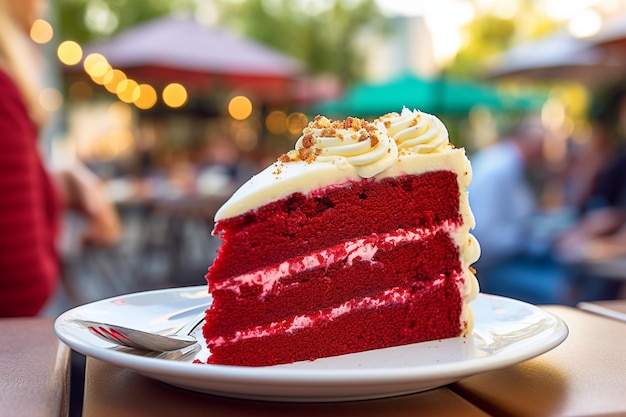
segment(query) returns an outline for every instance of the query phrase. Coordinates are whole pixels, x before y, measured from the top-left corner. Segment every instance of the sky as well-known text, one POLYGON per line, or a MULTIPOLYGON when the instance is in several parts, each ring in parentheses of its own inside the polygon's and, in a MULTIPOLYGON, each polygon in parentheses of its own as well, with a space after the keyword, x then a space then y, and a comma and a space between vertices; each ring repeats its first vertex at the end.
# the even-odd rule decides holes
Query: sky
MULTIPOLYGON (((456 54, 463 42, 461 28, 472 20, 480 13, 487 12, 503 18, 514 18, 518 12, 523 0, 376 0, 383 13, 389 16, 423 16, 427 27, 431 30, 436 56, 435 58, 440 64, 456 54)), ((626 9, 626 0, 535 0, 532 5, 539 11, 554 20, 562 22, 564 26, 572 35, 582 38, 592 36, 600 30, 603 20, 602 16, 611 16, 626 9)))

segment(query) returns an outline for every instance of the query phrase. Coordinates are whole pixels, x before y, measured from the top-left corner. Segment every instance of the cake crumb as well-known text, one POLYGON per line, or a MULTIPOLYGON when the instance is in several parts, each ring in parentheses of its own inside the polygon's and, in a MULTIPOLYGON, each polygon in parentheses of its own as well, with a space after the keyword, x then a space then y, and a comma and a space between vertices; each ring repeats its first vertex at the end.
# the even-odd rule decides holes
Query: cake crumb
POLYGON ((275 169, 272 171, 272 175, 277 176, 279 176, 282 172, 283 165, 282 164, 277 162, 277 163, 274 164, 275 169))
POLYGON ((311 122, 309 126, 313 128, 317 128, 321 129, 330 127, 330 120, 324 116, 319 115, 314 118, 313 122, 311 122))
POLYGON ((376 147, 379 142, 378 134, 377 136, 375 133, 371 133, 369 136, 370 136, 371 147, 373 148, 376 147))
POLYGON ((304 147, 305 148, 300 148, 298 151, 299 158, 304 161, 306 161, 310 159, 313 154, 313 153, 310 148, 304 147))
POLYGON ((302 146, 305 148, 311 148, 316 142, 316 141, 312 134, 308 133, 304 135, 302 139, 302 146))
POLYGON ((321 134, 322 137, 337 137, 337 131, 336 129, 331 127, 332 128, 326 128, 322 129, 321 134))

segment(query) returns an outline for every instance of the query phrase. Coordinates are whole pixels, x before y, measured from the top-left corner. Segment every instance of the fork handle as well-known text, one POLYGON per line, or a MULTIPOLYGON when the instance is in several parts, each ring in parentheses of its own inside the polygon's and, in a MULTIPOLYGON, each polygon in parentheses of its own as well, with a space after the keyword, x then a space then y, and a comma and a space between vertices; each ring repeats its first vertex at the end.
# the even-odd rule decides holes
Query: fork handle
POLYGON ((197 314, 193 319, 182 326, 173 333, 175 335, 183 335, 187 336, 205 319, 206 311, 204 308, 201 313, 197 314))

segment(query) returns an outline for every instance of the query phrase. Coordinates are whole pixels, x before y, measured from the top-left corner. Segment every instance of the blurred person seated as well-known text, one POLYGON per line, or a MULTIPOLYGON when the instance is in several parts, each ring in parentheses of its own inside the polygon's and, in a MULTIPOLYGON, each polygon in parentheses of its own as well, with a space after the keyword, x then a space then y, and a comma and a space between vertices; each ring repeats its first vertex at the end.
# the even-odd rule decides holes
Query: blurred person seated
POLYGON ((579 290, 576 296, 579 300, 600 299, 609 299, 618 296, 622 285, 620 281, 605 280, 600 276, 594 276, 588 273, 585 265, 601 262, 605 262, 626 257, 626 146, 622 146, 599 172, 594 183, 590 194, 581 210, 581 215, 576 225, 562 234, 555 243, 555 251, 559 259, 567 265, 571 265, 570 272, 579 290))
POLYGON ((561 303, 562 285, 562 276, 560 268, 547 253, 535 253, 533 249, 532 221, 539 211, 538 194, 533 188, 529 179, 529 173, 542 167, 545 130, 538 120, 528 118, 519 123, 496 143, 478 152, 471 157, 473 176, 468 190, 471 207, 476 220, 476 226, 473 232, 481 245, 481 256, 476 265, 477 275, 482 291, 511 297, 534 303, 561 303))
POLYGON ((0 110, 0 271, 0 317, 34 316, 38 314, 54 294, 61 272, 57 241, 61 226, 61 218, 64 208, 74 209, 91 221, 84 236, 85 242, 104 245, 113 245, 120 237, 120 224, 115 211, 103 194, 99 180, 84 167, 78 166, 53 172, 47 169, 39 151, 38 134, 46 119, 46 114, 37 101, 38 71, 44 67, 28 35, 31 25, 39 16, 44 3, 39 0, 0 0, 0 110))
MULTIPOLYGON (((591 111, 594 125, 598 125, 606 137, 604 141, 609 143, 608 157, 604 158, 597 169, 588 192, 579 207, 579 217, 575 225, 557 238, 554 247, 555 255, 568 269, 568 273, 575 285, 575 296, 579 301, 597 299, 610 299, 618 296, 623 286, 622 281, 611 279, 603 274, 607 269, 598 266, 608 266, 626 258, 626 85, 620 84, 596 93, 591 111)), ((586 157, 579 164, 586 164, 590 162, 586 157)))
POLYGON ((537 197, 526 175, 527 170, 541 162, 544 132, 542 127, 533 122, 525 121, 516 126, 511 132, 496 143, 480 151, 471 157, 473 175, 469 190, 470 204, 476 220, 476 226, 473 232, 480 242, 482 251, 480 263, 484 266, 494 265, 525 251, 527 246, 530 221, 537 208, 537 197))
POLYGON ((614 153, 616 148, 612 142, 612 135, 605 121, 596 116, 591 120, 589 134, 586 140, 572 140, 565 168, 562 173, 562 178, 564 193, 564 204, 576 212, 585 211, 589 205, 590 197, 593 192, 594 185, 600 172, 614 153))

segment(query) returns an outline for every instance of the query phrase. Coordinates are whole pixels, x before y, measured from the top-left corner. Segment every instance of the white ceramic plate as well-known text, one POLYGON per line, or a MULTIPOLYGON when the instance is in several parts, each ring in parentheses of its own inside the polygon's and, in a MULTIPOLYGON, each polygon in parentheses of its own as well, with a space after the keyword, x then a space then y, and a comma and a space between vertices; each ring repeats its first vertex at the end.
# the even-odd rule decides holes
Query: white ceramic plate
MULTIPOLYGON (((562 320, 538 307, 512 299, 482 294, 471 304, 475 318, 475 328, 470 336, 384 349, 271 367, 242 367, 191 363, 195 359, 205 359, 208 353, 202 342, 194 347, 160 356, 114 346, 98 338, 75 322, 78 318, 114 323, 145 330, 162 331, 176 327, 204 309, 211 301, 205 286, 198 286, 143 292, 111 298, 77 307, 62 314, 55 322, 55 331, 62 341, 82 354, 133 370, 146 376, 180 387, 196 391, 231 397, 277 401, 340 401, 388 397, 421 391, 445 385, 471 375, 508 366, 532 358, 556 347, 567 337, 568 329, 562 320)), ((192 334, 201 334, 198 327, 192 334)))

